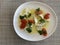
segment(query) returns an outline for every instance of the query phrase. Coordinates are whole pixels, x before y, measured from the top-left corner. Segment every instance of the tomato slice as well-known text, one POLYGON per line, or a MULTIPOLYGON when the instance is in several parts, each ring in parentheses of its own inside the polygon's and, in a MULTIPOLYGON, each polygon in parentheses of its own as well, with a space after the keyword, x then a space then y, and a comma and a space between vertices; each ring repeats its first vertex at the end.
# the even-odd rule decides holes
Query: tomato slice
POLYGON ((26 27, 27 21, 26 19, 22 19, 21 22, 20 28, 23 29, 26 27))
POLYGON ((49 19, 50 17, 49 16, 50 14, 48 12, 46 15, 45 13, 44 19, 49 19))
POLYGON ((42 31, 44 36, 47 36, 47 32, 45 28, 43 28, 42 31))
POLYGON ((33 20, 28 20, 29 23, 33 23, 34 25, 35 21, 33 20))

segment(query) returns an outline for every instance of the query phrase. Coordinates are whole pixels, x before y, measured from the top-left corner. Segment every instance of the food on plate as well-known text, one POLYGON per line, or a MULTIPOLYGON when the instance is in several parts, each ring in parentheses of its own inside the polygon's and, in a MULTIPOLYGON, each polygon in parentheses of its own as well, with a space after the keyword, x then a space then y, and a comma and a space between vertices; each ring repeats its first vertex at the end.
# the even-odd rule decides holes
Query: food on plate
POLYGON ((43 11, 39 9, 41 8, 37 8, 35 12, 36 15, 42 14, 43 12, 43 11))
POLYGON ((45 36, 49 35, 48 34, 47 30, 50 20, 50 13, 46 12, 45 12, 40 8, 33 9, 32 7, 32 9, 26 8, 22 10, 20 14, 19 19, 20 20, 19 25, 20 29, 26 30, 28 33, 31 33, 35 31, 39 34, 45 36))
POLYGON ((41 35, 47 36, 47 32, 45 28, 42 28, 42 30, 38 30, 38 33, 41 35))
POLYGON ((27 20, 25 19, 21 19, 21 21, 20 28, 23 29, 25 28, 27 24, 27 20))

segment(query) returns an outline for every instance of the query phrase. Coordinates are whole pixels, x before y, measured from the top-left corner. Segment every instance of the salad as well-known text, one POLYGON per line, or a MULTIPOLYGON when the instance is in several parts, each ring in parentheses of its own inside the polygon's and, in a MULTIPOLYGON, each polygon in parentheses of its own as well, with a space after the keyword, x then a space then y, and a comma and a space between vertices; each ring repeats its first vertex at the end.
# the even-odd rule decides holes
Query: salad
POLYGON ((20 20, 19 25, 20 29, 26 30, 28 33, 31 33, 35 31, 39 34, 45 36, 47 36, 47 30, 50 20, 50 13, 46 12, 45 12, 41 9, 40 8, 32 9, 26 8, 22 10, 20 14, 19 19, 20 20))

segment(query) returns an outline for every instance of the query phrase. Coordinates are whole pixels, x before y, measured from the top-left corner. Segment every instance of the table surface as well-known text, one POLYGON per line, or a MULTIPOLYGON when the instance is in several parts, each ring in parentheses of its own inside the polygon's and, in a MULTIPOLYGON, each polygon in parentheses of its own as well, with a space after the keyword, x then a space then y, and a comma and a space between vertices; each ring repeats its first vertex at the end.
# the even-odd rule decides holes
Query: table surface
POLYGON ((0 0, 0 45, 60 45, 60 0, 23 0, 25 1, 21 0, 0 0), (27 41, 20 38, 15 32, 13 26, 13 19, 14 13, 17 7, 23 3, 28 1, 39 1, 45 3, 49 5, 53 8, 57 15, 58 19, 58 25, 56 30, 54 34, 47 39, 42 41, 34 42, 27 41))

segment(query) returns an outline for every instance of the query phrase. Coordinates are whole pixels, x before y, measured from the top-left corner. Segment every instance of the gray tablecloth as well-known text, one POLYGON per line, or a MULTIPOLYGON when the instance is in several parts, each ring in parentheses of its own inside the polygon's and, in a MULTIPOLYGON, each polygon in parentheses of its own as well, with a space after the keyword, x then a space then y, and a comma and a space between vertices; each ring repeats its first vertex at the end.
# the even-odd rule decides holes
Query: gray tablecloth
POLYGON ((18 36, 17 35, 14 30, 13 27, 13 19, 14 13, 17 7, 23 3, 29 1, 33 1, 31 0, 23 0, 25 1, 21 0, 0 0, 0 45, 60 45, 60 0, 32 0, 35 1, 39 1, 45 3, 49 5, 53 8, 57 15, 58 19, 58 24, 57 28, 55 32, 52 36, 45 40, 36 42, 32 42, 26 41, 22 39, 18 36))

